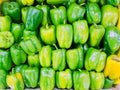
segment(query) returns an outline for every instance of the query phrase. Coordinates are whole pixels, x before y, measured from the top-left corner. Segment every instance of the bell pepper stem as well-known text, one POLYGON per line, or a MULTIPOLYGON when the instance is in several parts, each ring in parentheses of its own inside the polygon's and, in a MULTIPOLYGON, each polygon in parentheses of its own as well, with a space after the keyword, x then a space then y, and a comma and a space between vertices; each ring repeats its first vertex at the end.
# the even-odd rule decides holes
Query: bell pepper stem
POLYGON ((46 25, 47 30, 49 27, 48 22, 46 25))
POLYGON ((80 6, 82 6, 86 4, 87 3, 84 3, 80 4, 80 6))
POLYGON ((58 49, 57 45, 55 44, 52 45, 57 49, 58 49))
POLYGON ((117 62, 120 62, 120 58, 115 56, 114 55, 113 60, 119 61, 117 62))

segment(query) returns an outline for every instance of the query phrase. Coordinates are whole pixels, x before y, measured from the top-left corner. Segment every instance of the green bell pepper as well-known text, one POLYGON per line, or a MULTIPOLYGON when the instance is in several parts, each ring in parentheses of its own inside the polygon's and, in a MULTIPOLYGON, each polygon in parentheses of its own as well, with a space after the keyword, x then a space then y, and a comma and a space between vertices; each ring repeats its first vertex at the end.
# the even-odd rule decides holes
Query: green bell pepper
POLYGON ((31 88, 29 87, 35 88, 36 87, 38 83, 39 71, 38 67, 37 67, 23 66, 21 72, 25 83, 26 87, 31 88))
POLYGON ((29 7, 25 7, 21 8, 22 21, 25 25, 26 22, 26 18, 28 10, 29 7))
POLYGON ((100 0, 99 4, 100 2, 100 5, 105 5, 107 0, 100 0))
POLYGON ((44 12, 43 13, 42 25, 45 26, 50 22, 50 7, 47 5, 36 5, 36 8, 40 9, 44 12))
POLYGON ((65 88, 68 89, 72 88, 72 71, 69 69, 64 70, 66 71, 57 71, 56 74, 56 84, 58 88, 65 89, 65 88))
POLYGON ((89 70, 94 70, 98 72, 102 71, 104 69, 107 56, 106 53, 102 52, 99 50, 92 47, 90 48, 89 48, 86 54, 85 59, 85 69, 91 71, 89 70))
POLYGON ((6 80, 7 72, 5 70, 1 69, 0 70, 0 90, 5 90, 7 86, 6 80))
POLYGON ((34 35, 28 35, 30 36, 23 37, 23 39, 20 43, 20 45, 25 52, 30 55, 31 55, 40 51, 41 47, 41 44, 37 37, 34 35))
POLYGON ((51 68, 41 68, 40 72, 40 76, 39 85, 41 90, 53 90, 55 86, 55 71, 51 68))
POLYGON ((72 3, 75 3, 79 0, 70 0, 66 3, 63 4, 68 8, 72 3))
POLYGON ((9 75, 7 75, 6 80, 7 85, 13 90, 24 90, 24 83, 23 78, 21 74, 22 73, 16 72, 18 73, 12 73, 9 75))
POLYGON ((102 14, 101 24, 106 28, 106 27, 111 26, 115 26, 118 20, 118 11, 117 7, 115 7, 111 5, 103 5, 101 10, 102 14))
POLYGON ((100 1, 98 0, 87 0, 90 2, 98 3, 100 1))
POLYGON ((48 44, 47 46, 43 46, 40 52, 39 51, 39 55, 40 65, 43 67, 49 67, 51 65, 52 57, 51 58, 52 54, 52 49, 48 44))
POLYGON ((51 45, 56 43, 56 33, 55 26, 53 25, 51 25, 46 27, 44 26, 40 27, 40 36, 42 41, 46 44, 47 44, 51 45))
POLYGON ((2 7, 2 11, 4 15, 8 15, 16 22, 20 22, 21 18, 21 13, 19 4, 16 2, 3 2, 2 7))
POLYGON ((85 20, 77 20, 79 21, 75 21, 73 24, 74 34, 74 43, 78 44, 77 43, 83 44, 87 42, 89 34, 89 30, 87 21, 85 20))
POLYGON ((29 66, 34 66, 39 67, 40 65, 39 59, 39 55, 37 54, 33 54, 35 55, 28 55, 28 62, 29 66))
POLYGON ((87 11, 86 17, 89 24, 97 23, 95 24, 97 24, 101 22, 101 11, 99 5, 96 3, 87 3, 86 7, 87 11))
POLYGON ((33 5, 35 0, 16 0, 19 4, 21 6, 25 6, 25 5, 29 6, 33 5))
POLYGON ((27 58, 27 55, 26 54, 20 46, 19 44, 15 44, 10 47, 10 52, 12 60, 15 65, 19 65, 25 63, 27 58))
POLYGON ((20 41, 23 34, 24 26, 24 24, 22 24, 12 23, 11 30, 12 35, 13 34, 15 41, 15 42, 19 42, 20 41))
POLYGON ((112 53, 113 54, 114 53, 119 49, 120 45, 120 32, 118 28, 114 26, 109 26, 111 27, 107 27, 106 30, 104 37, 104 47, 106 52, 108 53, 112 53))
POLYGON ((37 34, 37 30, 35 31, 31 31, 24 29, 23 33, 23 37, 36 36, 37 36, 38 32, 37 34))
POLYGON ((10 31, 11 25, 12 20, 11 19, 9 16, 0 16, 0 32, 5 31, 10 31))
POLYGON ((104 84, 104 78, 105 80, 104 75, 102 72, 96 73, 98 72, 91 71, 90 73, 90 77, 91 81, 90 88, 92 90, 99 90, 103 88, 104 84))
POLYGON ((52 22, 54 25, 65 24, 67 21, 67 16, 66 12, 67 14, 66 9, 64 6, 60 6, 59 8, 55 8, 50 10, 50 14, 52 22))
POLYGON ((77 0, 77 3, 82 4, 86 2, 88 0, 77 0))
POLYGON ((90 31, 89 38, 89 42, 90 46, 96 47, 94 46, 99 46, 100 43, 103 37, 105 32, 105 28, 101 25, 93 25, 91 26, 90 27, 90 31))
POLYGON ((42 10, 32 6, 31 5, 28 9, 26 17, 26 21, 25 26, 27 30, 33 31, 37 30, 38 27, 42 21, 43 15, 43 11, 42 10))
POLYGON ((83 48, 84 54, 86 54, 86 53, 89 48, 88 44, 86 43, 82 46, 83 48))
POLYGON ((110 4, 114 6, 118 6, 120 4, 120 0, 106 0, 108 4, 110 4))
POLYGON ((40 5, 42 3, 46 0, 36 0, 40 5))
POLYGON ((66 66, 66 60, 65 62, 66 56, 66 50, 64 49, 55 49, 57 50, 53 50, 52 53, 52 68, 55 70, 64 70, 66 66))
POLYGON ((71 47, 73 39, 73 29, 71 24, 59 24, 61 25, 57 25, 56 30, 56 35, 58 43, 60 48, 67 48, 67 49, 71 47))
POLYGON ((74 90, 89 90, 91 80, 90 79, 89 72, 86 70, 81 70, 79 71, 73 71, 73 78, 74 90))
POLYGON ((51 5, 56 4, 62 4, 68 2, 70 0, 46 0, 47 4, 53 4, 51 5))
POLYGON ((71 49, 66 51, 66 58, 68 66, 71 70, 80 69, 83 67, 84 54, 83 49, 84 48, 78 48, 76 49, 71 49))
POLYGON ((14 38, 11 32, 7 31, 3 32, 0 32, 0 48, 2 49, 6 49, 10 47, 11 47, 14 42, 14 38))
POLYGON ((105 78, 104 84, 103 88, 106 89, 111 88, 113 86, 114 82, 115 81, 108 78, 105 78))
POLYGON ((71 24, 72 23, 75 21, 79 19, 83 19, 83 18, 85 14, 86 10, 84 6, 81 6, 75 3, 72 3, 68 8, 67 12, 68 20, 71 24))

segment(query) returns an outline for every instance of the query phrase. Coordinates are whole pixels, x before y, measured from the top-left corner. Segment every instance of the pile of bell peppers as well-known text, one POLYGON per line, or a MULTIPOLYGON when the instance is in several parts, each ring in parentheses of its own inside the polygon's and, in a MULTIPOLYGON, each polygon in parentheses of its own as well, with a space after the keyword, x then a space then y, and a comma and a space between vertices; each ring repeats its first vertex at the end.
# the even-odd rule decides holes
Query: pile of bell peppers
POLYGON ((34 89, 35 88, 39 88, 42 90, 53 90, 54 88, 63 89, 86 90, 97 90, 111 88, 115 84, 120 84, 120 0, 1 0, 0 3, 0 89, 5 89, 10 88, 13 90, 23 90, 26 88, 34 89))

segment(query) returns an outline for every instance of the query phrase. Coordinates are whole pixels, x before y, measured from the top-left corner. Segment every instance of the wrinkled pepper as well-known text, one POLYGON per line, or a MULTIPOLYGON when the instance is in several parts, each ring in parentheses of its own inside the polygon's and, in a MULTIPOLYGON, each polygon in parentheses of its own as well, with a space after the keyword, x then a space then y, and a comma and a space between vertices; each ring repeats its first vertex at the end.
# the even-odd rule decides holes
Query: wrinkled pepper
POLYGON ((102 71, 104 69, 107 56, 105 52, 101 52, 101 51, 92 47, 90 48, 89 48, 86 54, 85 59, 85 69, 91 71, 89 70, 94 70, 98 72, 102 71))
POLYGON ((57 71, 56 74, 56 83, 57 87, 61 89, 66 89, 64 88, 68 89, 72 88, 72 71, 69 69, 64 70, 66 71, 57 71))
POLYGON ((31 5, 28 9, 26 17, 26 21, 25 26, 27 30, 34 31, 36 30, 42 21, 43 15, 43 11, 42 10, 32 6, 31 5))
POLYGON ((105 81, 104 74, 101 72, 97 72, 91 71, 90 74, 90 78, 91 82, 90 87, 91 90, 99 90, 103 88, 104 84, 104 79, 105 81))
POLYGON ((52 50, 51 46, 47 45, 48 46, 43 46, 40 52, 39 51, 39 55, 40 65, 43 67, 49 67, 51 65, 52 57, 52 50))
POLYGON ((56 35, 58 43, 60 48, 67 48, 67 49, 71 47, 73 39, 73 29, 71 24, 59 24, 61 25, 57 25, 56 30, 56 35))
POLYGON ((10 52, 12 60, 15 65, 19 65, 25 63, 27 58, 27 55, 24 51, 20 46, 19 44, 15 44, 10 47, 10 52))
POLYGON ((83 44, 87 42, 89 34, 89 30, 87 21, 85 20, 77 20, 79 21, 75 21, 73 24, 74 34, 74 41, 77 45, 77 43, 83 44))
POLYGON ((5 90, 7 86, 6 80, 7 72, 5 71, 6 70, 0 69, 0 88, 1 90, 5 90))
POLYGON ((52 68, 55 70, 64 70, 66 66, 66 59, 65 61, 66 57, 66 50, 64 49, 55 49, 57 50, 53 50, 52 53, 52 68))
POLYGON ((106 31, 103 39, 104 43, 103 41, 104 45, 104 48, 107 53, 112 54, 116 52, 120 47, 120 31, 117 27, 113 26, 110 26, 106 28, 106 31))
POLYGON ((7 85, 13 90, 24 90, 24 86, 25 88, 23 78, 20 72, 16 72, 18 73, 12 73, 9 75, 7 75, 6 80, 7 85))
POLYGON ((2 13, 5 15, 9 15, 12 19, 13 20, 16 22, 20 22, 21 18, 21 12, 19 4, 17 2, 11 1, 13 2, 3 2, 2 7, 2 13))
POLYGON ((68 66, 71 70, 80 69, 83 67, 84 54, 83 49, 84 48, 78 48, 76 49, 71 49, 66 51, 66 58, 68 66))
POLYGON ((89 33, 90 31, 89 38, 89 42, 90 46, 96 47, 94 46, 99 46, 100 43, 103 37, 105 32, 105 28, 101 25, 92 25, 91 27, 90 25, 90 29, 89 33))
POLYGON ((117 7, 115 7, 111 5, 103 5, 101 9, 102 16, 101 23, 105 28, 109 26, 115 26, 118 20, 118 11, 117 7))
POLYGON ((88 23, 91 24, 96 23, 97 24, 101 22, 101 11, 99 5, 96 3, 87 3, 86 7, 87 11, 87 14, 86 15, 88 23))
POLYGON ((10 31, 12 21, 10 17, 8 16, 0 16, 0 32, 5 31, 10 31))
POLYGON ((60 6, 59 8, 55 8, 50 10, 50 14, 52 22, 54 25, 65 24, 67 21, 67 17, 66 12, 67 14, 66 9, 64 6, 60 6))
POLYGON ((71 24, 72 23, 75 21, 79 19, 83 19, 83 18, 85 14, 86 10, 84 6, 81 6, 75 3, 72 3, 68 8, 67 12, 68 20, 71 24))
POLYGON ((79 71, 73 71, 73 78, 74 90, 89 90, 91 80, 90 79, 89 72, 86 70, 81 70, 79 71))
POLYGON ((41 44, 37 37, 34 35, 30 35, 27 37, 23 37, 23 39, 20 43, 20 45, 25 52, 30 55, 31 55, 40 51, 41 47, 41 44))
POLYGON ((104 84, 103 88, 106 89, 111 88, 113 86, 114 82, 115 81, 108 78, 105 78, 104 84))
POLYGON ((120 0, 106 0, 108 5, 109 4, 110 4, 114 6, 118 6, 120 4, 120 0))
POLYGON ((40 76, 39 85, 41 90, 53 90, 55 86, 55 71, 51 68, 41 68, 40 72, 40 76))

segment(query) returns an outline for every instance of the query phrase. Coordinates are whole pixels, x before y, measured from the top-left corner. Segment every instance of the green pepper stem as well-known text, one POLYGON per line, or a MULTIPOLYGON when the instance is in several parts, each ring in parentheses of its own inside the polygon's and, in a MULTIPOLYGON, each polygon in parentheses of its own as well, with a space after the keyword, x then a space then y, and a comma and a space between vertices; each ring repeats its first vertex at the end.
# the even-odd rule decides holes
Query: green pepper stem
POLYGON ((84 3, 80 4, 80 6, 82 6, 86 4, 87 3, 84 3))
POLYGON ((58 49, 57 45, 55 44, 52 45, 57 49, 58 49))
POLYGON ((49 27, 48 22, 46 25, 47 30, 49 27))

